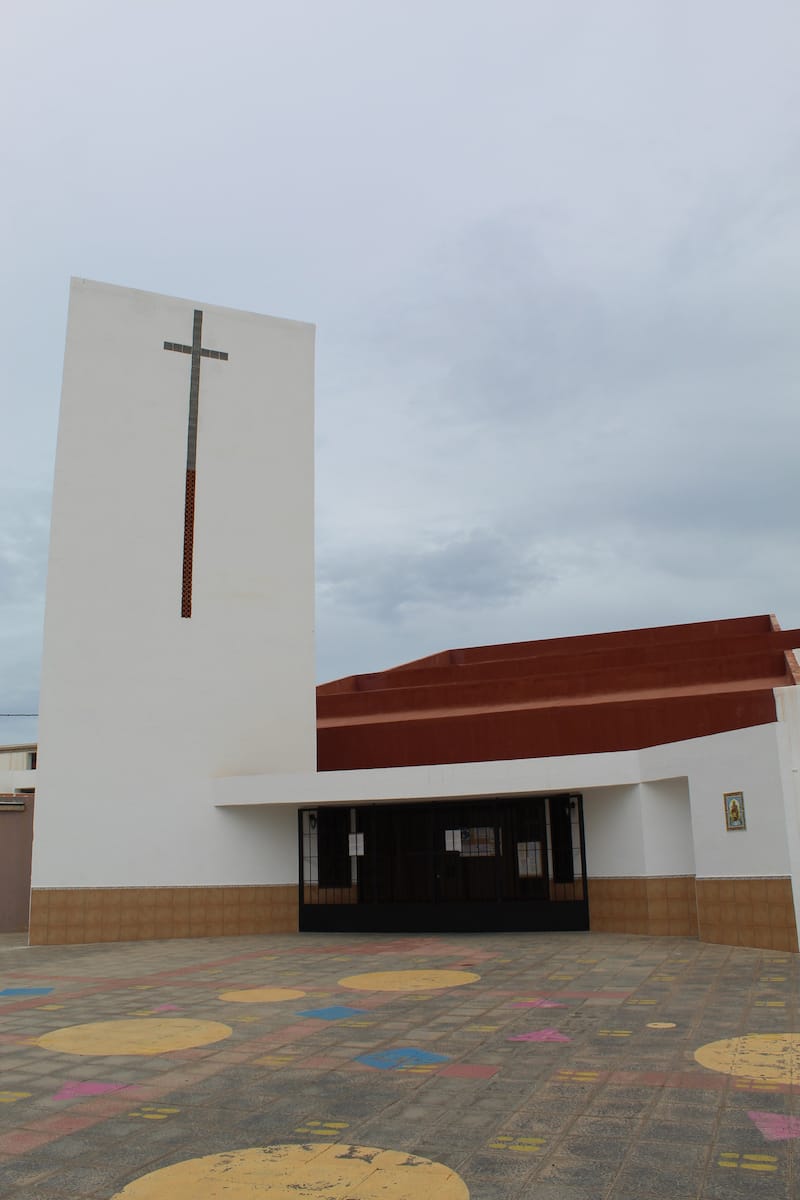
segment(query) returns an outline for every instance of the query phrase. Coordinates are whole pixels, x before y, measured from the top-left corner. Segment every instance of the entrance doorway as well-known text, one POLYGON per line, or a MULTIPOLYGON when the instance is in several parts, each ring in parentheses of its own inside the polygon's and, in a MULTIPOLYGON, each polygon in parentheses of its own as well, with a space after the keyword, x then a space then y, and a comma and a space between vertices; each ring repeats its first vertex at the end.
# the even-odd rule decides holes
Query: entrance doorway
POLYGON ((307 931, 455 931, 588 929, 588 917, 582 801, 576 794, 483 799, 476 801, 321 807, 300 811, 300 929, 307 931))

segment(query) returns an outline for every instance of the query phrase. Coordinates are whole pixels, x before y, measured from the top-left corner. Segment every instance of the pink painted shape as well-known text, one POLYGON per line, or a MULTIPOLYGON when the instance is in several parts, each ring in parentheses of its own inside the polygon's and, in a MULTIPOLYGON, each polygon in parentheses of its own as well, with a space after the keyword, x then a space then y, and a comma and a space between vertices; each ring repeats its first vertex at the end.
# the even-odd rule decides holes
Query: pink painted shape
POLYGON ((86 1081, 67 1081, 62 1087, 60 1091, 51 1097, 54 1100, 60 1100, 76 1098, 83 1096, 92 1096, 120 1090, 125 1088, 126 1084, 121 1084, 86 1081))
POLYGON ((766 1140, 771 1141, 779 1141, 800 1138, 800 1118, 762 1111, 749 1111, 747 1115, 755 1124, 766 1140))
POLYGON ((512 1041, 541 1042, 569 1042, 572 1040, 568 1036, 561 1034, 557 1029, 550 1028, 540 1030, 519 1035, 506 1039, 512 1041))
POLYGON ((151 1010, 153 1012, 176 1011, 181 1011, 180 1007, 173 1004, 167 1004, 169 1003, 157 1006, 151 1010))
POLYGON ((511 1005, 511 1007, 518 1008, 560 1008, 565 1007, 565 1005, 552 1001, 544 999, 525 1002, 517 1002, 511 1005))

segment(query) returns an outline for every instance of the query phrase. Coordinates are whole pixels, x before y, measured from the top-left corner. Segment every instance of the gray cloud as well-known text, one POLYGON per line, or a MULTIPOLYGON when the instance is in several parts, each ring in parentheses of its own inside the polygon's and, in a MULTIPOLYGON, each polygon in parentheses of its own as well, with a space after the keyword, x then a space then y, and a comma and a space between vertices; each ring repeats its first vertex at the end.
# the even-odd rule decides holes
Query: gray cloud
POLYGON ((436 605, 445 608, 465 608, 505 603, 531 589, 546 585, 548 577, 532 555, 521 553, 519 546, 500 533, 487 530, 471 530, 447 537, 433 537, 427 546, 385 547, 363 547, 334 554, 318 563, 317 586, 321 604, 334 608, 342 604, 363 610, 374 619, 388 623, 402 615, 406 620, 414 610, 436 605))
POLYGON ((773 610, 788 624, 800 624, 796 541, 800 271, 797 45, 800 17, 794 3, 709 0, 687 14, 670 0, 615 0, 574 8, 538 0, 449 0, 394 6, 347 0, 330 7, 234 0, 226 9, 225 38, 207 36, 219 13, 207 0, 126 6, 9 0, 0 52, 0 102, 15 115, 4 144, 10 182, 0 197, 0 217, 15 236, 4 261, 12 284, 0 297, 0 394, 7 398, 0 464, 5 491, 0 497, 0 708, 35 693, 42 604, 46 494, 51 474, 67 283, 70 273, 318 322, 318 645, 321 677, 377 668, 446 647, 773 610))
MULTIPOLYGON (((382 355, 385 387, 375 402, 389 429, 386 447, 358 470, 358 493, 365 508, 377 497, 381 523, 391 534, 366 552, 353 546, 353 529, 324 521, 319 597, 321 638, 337 625, 334 607, 348 607, 385 625, 383 664, 391 662, 398 624, 407 625, 414 604, 420 640, 431 650, 457 644, 460 631, 473 643, 776 610, 788 626, 800 622, 794 549, 798 486, 794 448, 800 436, 800 414, 795 399, 800 353, 791 318, 800 298, 797 281, 763 267, 795 257, 800 241, 792 224, 767 219, 748 198, 709 217, 707 207, 686 216, 650 272, 605 295, 543 265, 528 229, 507 223, 495 233, 482 224, 444 252, 418 311, 410 298, 397 298, 374 318, 371 352, 382 355), (407 551, 410 528, 425 548, 407 551), (403 489, 394 463, 408 463, 403 489), (473 619, 461 621, 461 599, 473 619), (478 526, 481 538, 463 535, 478 526)), ((323 465, 323 497, 342 485, 323 465)))

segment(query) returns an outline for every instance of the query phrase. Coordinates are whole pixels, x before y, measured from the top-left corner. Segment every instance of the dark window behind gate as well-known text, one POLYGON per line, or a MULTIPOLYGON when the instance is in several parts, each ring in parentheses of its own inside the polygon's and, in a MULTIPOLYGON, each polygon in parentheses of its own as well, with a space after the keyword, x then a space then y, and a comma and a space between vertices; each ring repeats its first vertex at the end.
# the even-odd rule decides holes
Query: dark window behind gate
POLYGON ((561 795, 447 803, 321 807, 300 812, 300 929, 394 931, 568 929, 588 929, 582 803, 580 796, 561 795))

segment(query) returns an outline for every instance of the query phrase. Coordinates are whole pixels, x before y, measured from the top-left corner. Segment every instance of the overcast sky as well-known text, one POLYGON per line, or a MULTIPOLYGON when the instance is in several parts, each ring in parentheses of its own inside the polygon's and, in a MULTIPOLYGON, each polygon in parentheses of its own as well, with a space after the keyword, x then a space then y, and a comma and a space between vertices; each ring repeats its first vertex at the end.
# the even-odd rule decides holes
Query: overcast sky
MULTIPOLYGON (((318 677, 372 670, 451 647, 773 611, 785 627, 800 626, 797 448, 800 436, 800 10, 795 0, 391 0, 4 0, 1 43, 3 287, 0 291, 0 712, 36 712, 49 507, 69 276, 79 276, 317 323, 318 677)), ((28 736, 26 722, 0 723, 0 742, 28 736)))

